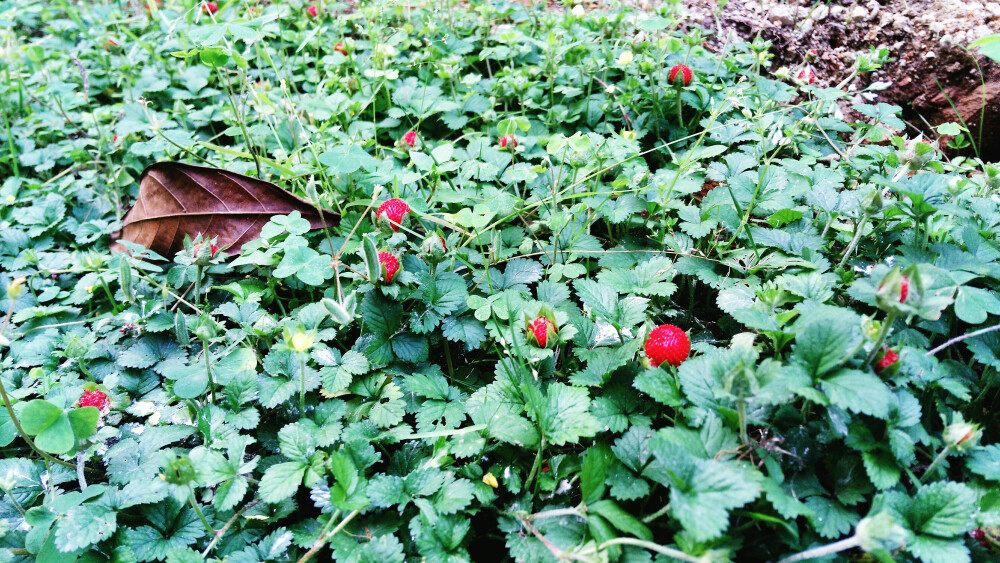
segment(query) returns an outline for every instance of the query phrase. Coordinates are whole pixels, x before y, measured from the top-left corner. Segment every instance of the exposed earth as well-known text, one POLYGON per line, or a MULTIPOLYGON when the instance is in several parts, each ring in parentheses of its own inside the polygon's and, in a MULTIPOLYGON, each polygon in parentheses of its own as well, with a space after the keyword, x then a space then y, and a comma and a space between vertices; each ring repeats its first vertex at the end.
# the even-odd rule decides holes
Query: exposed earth
POLYGON ((818 58, 813 64, 819 84, 834 85, 849 75, 855 53, 872 46, 889 48, 893 61, 878 71, 861 79, 867 84, 878 82, 885 86, 875 100, 902 106, 905 120, 914 128, 908 134, 913 135, 945 122, 960 122, 955 111, 970 129, 985 161, 1000 161, 1000 66, 966 47, 976 39, 1000 32, 1000 0, 874 0, 816 3, 806 0, 731 0, 720 9, 718 0, 683 0, 691 22, 716 32, 710 47, 720 51, 729 36, 750 39, 758 34, 773 43, 774 67, 800 65, 809 49, 817 50, 818 58))

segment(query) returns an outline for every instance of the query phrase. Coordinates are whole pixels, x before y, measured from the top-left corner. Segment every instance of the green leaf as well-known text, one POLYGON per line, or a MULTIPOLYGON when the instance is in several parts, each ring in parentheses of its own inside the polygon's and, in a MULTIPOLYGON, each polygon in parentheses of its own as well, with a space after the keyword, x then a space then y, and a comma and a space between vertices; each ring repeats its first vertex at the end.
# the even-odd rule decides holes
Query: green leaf
POLYGON ((21 411, 18 418, 24 431, 30 435, 36 435, 42 432, 53 424, 55 424, 62 414, 63 410, 55 405, 39 398, 27 403, 21 411))
POLYGON ((843 364, 848 359, 848 354, 854 350, 862 338, 857 323, 853 323, 849 315, 825 314, 809 322, 797 333, 793 353, 793 359, 805 367, 813 377, 818 377, 843 364))
POLYGON ((888 418, 889 413, 889 407, 892 397, 888 387, 878 377, 871 373, 848 369, 843 369, 821 382, 821 387, 829 398, 832 404, 856 413, 862 413, 882 419, 888 418))
POLYGON ((674 378, 662 369, 655 368, 645 370, 636 377, 633 383, 634 387, 641 392, 645 393, 657 402, 666 406, 675 407, 681 406, 681 395, 674 378))
POLYGON ((939 481, 923 487, 917 493, 911 511, 911 522, 913 530, 919 533, 947 538, 961 535, 967 530, 977 509, 975 492, 964 484, 952 482, 939 481))
POLYGON ((100 415, 100 411, 95 407, 85 407, 69 410, 67 415, 74 434, 77 439, 82 440, 91 436, 95 431, 100 415))
POLYGON ((569 443, 577 443, 581 438, 594 436, 600 427, 599 421, 589 412, 590 400, 587 389, 569 386, 561 383, 553 383, 548 386, 546 397, 530 406, 534 407, 530 411, 550 444, 559 446, 569 443))
POLYGON ((1000 444, 992 444, 981 449, 974 451, 966 461, 966 465, 969 470, 987 479, 994 481, 1000 481, 1000 444))
POLYGON ((892 487, 899 482, 901 472, 894 457, 888 450, 882 449, 878 449, 870 452, 866 452, 862 454, 862 459, 868 475, 874 485, 879 489, 887 489, 892 487))
MULTIPOLYGON (((62 454, 71 450, 77 441, 69 418, 63 410, 51 403, 40 399, 36 399, 27 403, 21 412, 20 416, 22 427, 27 434, 35 436, 34 443, 40 449, 51 454, 62 454)), ((86 430, 85 424, 81 424, 81 431, 86 430)))
POLYGON ((806 499, 805 503, 810 512, 807 516, 817 533, 824 538, 831 539, 845 536, 860 520, 860 516, 842 505, 839 501, 820 496, 813 496, 806 499))
POLYGON ((307 466, 304 462, 294 461, 273 465, 266 470, 259 484, 259 492, 264 502, 277 503, 291 497, 298 489, 301 484, 307 466))
POLYGON ((995 61, 1000 62, 1000 34, 995 34, 989 36, 983 37, 975 41, 969 45, 969 48, 979 48, 982 55, 992 59, 995 61))
POLYGON ((677 447, 658 434, 651 443, 651 449, 657 461, 646 468, 643 474, 670 488, 670 515, 679 521, 695 541, 707 541, 720 536, 728 528, 730 510, 744 505, 754 500, 760 493, 760 474, 734 463, 695 458, 686 451, 677 447))
POLYGON ((937 537, 917 534, 912 543, 906 546, 908 551, 919 558, 924 563, 969 563, 970 559, 969 550, 961 539, 950 540, 937 537))
POLYGON ((94 503, 88 503, 79 505, 69 510, 60 521, 55 530, 56 545, 60 551, 66 552, 74 551, 109 539, 117 527, 117 514, 112 508, 94 503))
POLYGON ((623 532, 627 533, 644 540, 651 541, 653 537, 652 533, 646 525, 623 509, 616 502, 609 500, 603 500, 596 502, 587 504, 588 511, 596 513, 604 517, 615 527, 623 532))
POLYGON ((593 446, 586 451, 580 473, 580 488, 584 503, 588 504, 598 501, 603 495, 605 488, 606 470, 609 454, 606 447, 598 446, 593 446))

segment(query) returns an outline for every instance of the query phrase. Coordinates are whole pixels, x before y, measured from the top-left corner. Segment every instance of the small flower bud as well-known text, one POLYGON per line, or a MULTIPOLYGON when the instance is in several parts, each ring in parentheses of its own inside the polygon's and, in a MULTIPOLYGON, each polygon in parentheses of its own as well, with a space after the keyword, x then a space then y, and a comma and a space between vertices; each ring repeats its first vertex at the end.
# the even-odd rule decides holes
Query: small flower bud
POLYGON ((26 281, 26 277, 21 277, 17 278, 10 282, 7 287, 7 294, 10 299, 15 300, 23 293, 24 285, 26 281))
POLYGON ((979 425, 962 421, 951 424, 944 429, 943 438, 946 445, 952 449, 958 451, 967 451, 974 447, 978 442, 982 434, 979 425))

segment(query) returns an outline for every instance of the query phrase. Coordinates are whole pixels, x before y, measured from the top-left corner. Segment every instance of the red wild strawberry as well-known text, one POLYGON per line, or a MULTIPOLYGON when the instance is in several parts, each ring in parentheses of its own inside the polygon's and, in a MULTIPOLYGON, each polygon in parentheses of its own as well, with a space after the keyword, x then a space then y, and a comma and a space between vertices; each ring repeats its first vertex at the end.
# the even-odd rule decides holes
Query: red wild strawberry
POLYGON ((110 410, 110 398, 106 394, 99 390, 85 391, 84 393, 78 402, 77 406, 82 407, 96 407, 102 415, 110 410))
POLYGON ((548 463, 549 462, 543 462, 540 472, 546 472, 550 471, 550 467, 548 463))
POLYGON ((501 137, 499 141, 502 148, 506 148, 509 146, 512 148, 516 148, 518 144, 516 139, 513 135, 505 135, 501 137))
POLYGON ((417 135, 415 131, 409 130, 403 137, 403 142, 411 147, 415 146, 417 139, 417 135))
POLYGON ((909 289, 909 280, 907 276, 902 276, 900 283, 900 297, 899 302, 904 303, 908 297, 909 289))
POLYGON ((334 49, 335 51, 340 53, 345 56, 348 54, 346 49, 343 43, 339 42, 335 44, 334 49))
POLYGON ((884 370, 897 362, 899 358, 898 354, 888 348, 884 348, 884 354, 880 360, 876 363, 875 370, 878 373, 884 370))
POLYGON ((108 38, 106 41, 105 46, 104 45, 105 50, 111 50, 112 48, 116 48, 119 46, 117 42, 112 38, 108 38))
POLYGON ((542 348, 549 348, 555 345, 554 337, 557 335, 557 329, 553 322, 548 318, 544 316, 539 316, 528 324, 529 343, 532 337, 536 344, 542 348))
POLYGON ((382 272, 386 283, 392 283, 392 280, 400 269, 400 261, 390 251, 383 251, 378 254, 378 260, 382 267, 382 272))
POLYGON ((207 14, 211 15, 215 14, 218 10, 218 4, 215 2, 205 2, 202 7, 202 10, 207 14))
POLYGON ((814 84, 816 77, 815 73, 811 67, 808 65, 801 69, 797 76, 798 79, 809 84, 814 84))
POLYGON ((676 325, 666 324, 655 327, 649 334, 645 343, 645 352, 654 368, 665 362, 677 368, 690 354, 690 341, 686 333, 676 325))
POLYGON ((308 7, 306 11, 310 17, 316 18, 318 15, 318 9, 317 5, 313 4, 308 7))
POLYGON ((401 226, 408 226, 409 220, 410 208, 406 202, 397 198, 392 198, 382 203, 378 208, 375 216, 378 227, 384 232, 398 232, 401 226))
POLYGON ((683 87, 687 86, 691 83, 693 76, 691 69, 686 64, 678 64, 671 68, 668 75, 668 81, 675 86, 683 87), (677 80, 679 76, 681 80, 677 80))

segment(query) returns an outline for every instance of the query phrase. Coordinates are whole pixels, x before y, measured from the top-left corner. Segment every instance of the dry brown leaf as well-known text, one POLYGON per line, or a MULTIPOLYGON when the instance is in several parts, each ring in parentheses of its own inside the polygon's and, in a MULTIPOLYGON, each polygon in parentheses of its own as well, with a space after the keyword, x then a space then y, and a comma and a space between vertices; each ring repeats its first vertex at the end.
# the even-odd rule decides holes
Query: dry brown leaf
MULTIPOLYGON (((263 226, 273 216, 299 211, 314 229, 331 224, 336 213, 323 209, 322 216, 313 205, 269 182, 221 169, 173 162, 160 162, 147 167, 141 175, 138 199, 125 216, 121 233, 117 238, 142 245, 170 260, 182 249, 185 234, 193 238, 200 233, 206 238, 218 237, 218 246, 231 254, 238 253, 243 244, 258 237, 263 226)), ((114 244, 112 250, 124 250, 121 244, 114 244)))

